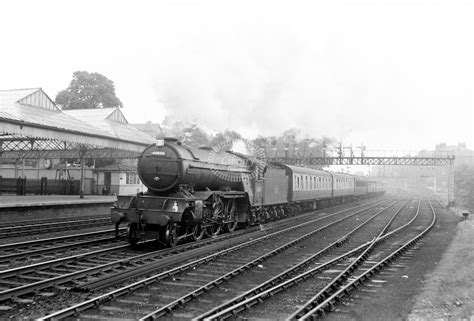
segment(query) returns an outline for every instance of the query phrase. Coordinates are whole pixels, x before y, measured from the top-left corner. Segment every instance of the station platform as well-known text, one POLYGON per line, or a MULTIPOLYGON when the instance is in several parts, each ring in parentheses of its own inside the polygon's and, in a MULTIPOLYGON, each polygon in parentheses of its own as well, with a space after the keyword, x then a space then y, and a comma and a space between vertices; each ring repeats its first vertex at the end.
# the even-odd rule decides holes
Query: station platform
POLYGON ((117 196, 107 196, 87 195, 86 194, 82 200, 78 195, 27 195, 23 196, 13 195, 0 195, 0 209, 24 207, 38 207, 60 205, 69 205, 92 204, 99 204, 104 203, 111 204, 117 200, 117 196))
POLYGON ((116 196, 109 196, 87 195, 82 199, 77 195, 28 195, 24 196, 10 195, 0 195, 0 222, 6 222, 43 219, 101 215, 105 215, 110 214, 110 209, 117 198, 116 196))

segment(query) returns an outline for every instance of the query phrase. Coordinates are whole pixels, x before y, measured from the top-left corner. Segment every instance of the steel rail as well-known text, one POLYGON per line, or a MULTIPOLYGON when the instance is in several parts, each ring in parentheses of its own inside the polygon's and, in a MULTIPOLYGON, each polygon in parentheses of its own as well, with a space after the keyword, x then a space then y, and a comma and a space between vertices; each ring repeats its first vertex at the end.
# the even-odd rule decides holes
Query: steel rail
MULTIPOLYGON (((88 237, 94 237, 94 239, 80 241, 72 243, 68 243, 54 246, 54 245, 39 249, 20 251, 16 253, 5 254, 0 257, 0 262, 3 262, 28 256, 32 256, 45 253, 77 247, 110 241, 118 240, 124 237, 124 233, 118 237, 115 236, 115 229, 110 230, 106 230, 73 235, 63 237, 43 239, 11 244, 0 246, 0 250, 8 249, 17 247, 28 246, 35 246, 44 244, 50 242, 58 242, 67 241, 79 238, 88 237), (114 237, 102 237, 100 238, 97 236, 114 233, 114 237)), ((122 228, 118 231, 124 232, 127 228, 122 228)))
POLYGON ((14 227, 18 226, 33 225, 52 223, 59 222, 64 222, 62 221, 67 220, 70 222, 81 220, 83 220, 89 216, 92 218, 110 218, 109 214, 105 215, 97 215, 75 216, 59 218, 39 219, 32 220, 28 220, 12 221, 2 222, 3 228, 14 227))
MULTIPOLYGON (((166 305, 147 315, 139 320, 153 320, 170 312, 174 309, 182 306, 187 302, 193 299, 206 291, 208 291, 212 288, 233 277, 245 271, 271 257, 282 252, 283 251, 318 233, 347 219, 360 213, 360 211, 349 216, 347 216, 316 229, 281 246, 276 249, 272 250, 261 256, 212 281, 166 305)), ((383 209, 371 217, 371 219, 383 212, 387 209, 383 209)), ((339 242, 339 245, 348 240, 348 236, 339 242)), ((392 205, 387 208, 390 208, 392 205)))
MULTIPOLYGON (((15 297, 60 284, 76 279, 85 275, 95 274, 99 272, 128 265, 132 262, 141 261, 152 259, 161 260, 167 256, 185 251, 196 247, 208 245, 208 244, 222 241, 235 236, 229 234, 223 237, 204 240, 198 243, 192 243, 186 244, 170 249, 163 249, 139 255, 124 259, 118 260, 62 275, 12 288, 0 292, 0 302, 15 297)), ((0 271, 0 278, 5 278, 10 276, 19 275, 26 272, 40 270, 52 266, 58 266, 69 261, 77 261, 92 256, 109 252, 114 253, 121 249, 125 249, 130 248, 128 244, 122 245, 81 254, 59 259, 39 263, 23 267, 15 268, 8 270, 0 271)), ((141 244, 152 243, 152 239, 141 244)))
MULTIPOLYGON (((103 234, 110 233, 114 233, 116 229, 108 229, 110 230, 105 230, 90 232, 83 233, 57 237, 47 238, 37 240, 23 241, 25 242, 9 243, 0 245, 0 251, 7 251, 11 248, 12 249, 16 249, 20 247, 29 246, 34 246, 49 242, 56 242, 67 241, 72 239, 76 239, 82 237, 88 237, 103 234)), ((121 228, 122 231, 126 230, 126 228, 121 228)))
MULTIPOLYGON (((297 284, 332 266, 348 257, 352 256, 356 253, 362 250, 364 251, 376 241, 380 241, 389 236, 388 234, 379 238, 375 237, 370 241, 361 245, 357 248, 349 251, 321 265, 296 276, 291 279, 284 281, 262 291, 256 290, 255 295, 245 298, 246 293, 227 302, 220 306, 197 317, 192 320, 206 320, 225 319, 235 314, 251 307, 261 302, 266 298, 270 297, 279 292, 297 284)), ((408 202, 401 206, 393 216, 394 218, 408 202)), ((392 223, 392 218, 385 226, 385 227, 392 223)), ((329 284, 326 288, 330 288, 329 284)))
POLYGON ((63 222, 47 223, 35 225, 19 226, 14 226, 10 227, 0 228, 0 238, 13 237, 27 235, 33 232, 36 233, 49 232, 57 230, 68 229, 66 230, 92 225, 104 225, 108 224, 112 225, 110 218, 90 218, 92 219, 75 220, 63 222))
MULTIPOLYGON (((105 287, 110 286, 123 281, 123 279, 127 279, 140 276, 145 274, 150 273, 159 268, 163 268, 163 264, 157 263, 148 264, 136 268, 132 270, 119 273, 95 281, 85 282, 75 287, 75 289, 82 291, 88 291, 100 289, 105 287)), ((289 222, 288 219, 270 223, 266 224, 268 230, 275 228, 282 228, 289 223, 295 225, 292 218, 289 222)), ((306 217, 310 217, 312 213, 306 213, 308 214, 298 215, 297 220, 303 219, 306 217)), ((354 207, 356 208, 371 205, 377 202, 370 202, 365 204, 354 207)), ((231 234, 224 234, 230 237, 238 237, 238 232, 234 232, 231 234)), ((346 209, 333 214, 341 214, 352 209, 346 209)), ((319 217, 319 219, 327 218, 332 216, 331 212, 329 215, 319 217)), ((242 236, 252 231, 249 229, 243 231, 242 236)), ((250 228, 256 230, 257 227, 250 228)))
MULTIPOLYGON (((359 284, 360 284, 374 274, 384 266, 391 262, 415 244, 431 230, 437 220, 436 213, 433 208, 430 200, 428 200, 433 216, 433 218, 429 226, 420 233, 411 239, 402 246, 388 255, 362 274, 352 280, 329 297, 308 311, 299 318, 299 314, 294 313, 290 319, 295 319, 306 320, 313 317, 317 314, 324 313, 324 309, 332 305, 332 302, 339 301, 341 297, 349 293, 351 289, 355 288, 359 284)), ((300 309, 300 311, 304 311, 304 309, 300 309)))
MULTIPOLYGON (((239 232, 230 234, 226 234, 217 238, 212 238, 200 241, 199 243, 194 243, 186 244, 170 249, 144 254, 121 260, 115 261, 78 271, 43 280, 13 288, 5 290, 0 292, 0 302, 7 300, 12 297, 18 296, 76 279, 76 278, 116 267, 120 267, 132 261, 148 259, 160 255, 158 259, 162 259, 164 256, 181 251, 218 242, 230 238, 234 238, 239 232)), ((126 244, 120 246, 104 249, 63 258, 12 269, 0 271, 0 278, 4 278, 32 271, 40 270, 50 266, 57 266, 69 261, 76 261, 91 256, 110 252, 114 252, 120 249, 124 249, 130 246, 126 244)), ((337 214, 346 212, 351 209, 347 209, 315 219, 320 220, 337 214)), ((241 231, 243 235, 256 231, 257 227, 241 231)), ((146 266, 135 270, 144 273, 148 271, 146 266)), ((148 267, 155 268, 157 264, 148 264, 148 267)), ((128 275, 131 273, 122 273, 122 275, 128 275)), ((153 242, 148 241, 141 244, 153 242)), ((116 280, 113 276, 111 279, 116 280)), ((367 205, 359 205, 361 207, 367 205)), ((279 222, 283 224, 286 222, 279 222)))
MULTIPOLYGON (((212 239, 208 239, 195 243, 185 244, 170 250, 158 251, 141 255, 126 259, 116 261, 97 266, 44 280, 5 290, 0 293, 0 301, 4 301, 10 298, 38 290, 46 288, 52 285, 57 285, 77 278, 81 276, 96 273, 99 271, 113 268, 115 266, 122 266, 126 263, 155 256, 162 254, 160 259, 167 254, 201 246, 207 245, 210 243, 218 242, 228 238, 233 238, 238 232, 212 239)), ((83 259, 89 256, 100 254, 108 252, 113 252, 119 249, 128 248, 128 245, 119 246, 91 252, 54 260, 8 270, 0 271, 0 278, 4 278, 15 275, 21 274, 30 271, 40 270, 49 266, 63 264, 68 261, 74 260, 83 259)), ((314 221, 320 220, 352 210, 346 209, 315 219, 314 221)), ((146 266, 135 270, 141 273, 149 272, 146 266)), ((253 229, 247 229, 241 233, 248 234, 253 229)), ((367 206, 367 203, 356 207, 362 207, 367 206)), ((153 268, 157 264, 148 264, 153 268)), ((127 272, 122 275, 128 275, 131 274, 127 272)), ((370 205, 376 202, 369 202, 370 205)), ((253 230, 258 229, 254 226, 253 230)), ((385 200, 380 203, 389 201, 385 200)), ((116 280, 113 276, 111 279, 116 280)), ((286 223, 281 221, 282 224, 286 223)))
MULTIPOLYGON (((267 281, 263 283, 216 307, 192 319, 195 320, 202 320, 218 313, 245 300, 281 283, 285 282, 288 278, 306 268, 317 259, 324 255, 332 249, 340 246, 349 240, 352 235, 366 225, 376 217, 394 205, 395 203, 374 214, 366 220, 344 235, 320 251, 314 254, 308 258, 284 271, 267 281)), ((371 242, 367 242, 319 266, 310 273, 309 272, 308 277, 325 269, 328 268, 346 258, 353 255, 369 245, 371 242)))
POLYGON ((43 227, 52 227, 61 226, 72 223, 85 223, 93 221, 101 221, 110 220, 110 217, 93 217, 95 218, 86 219, 82 219, 66 221, 54 222, 37 224, 23 225, 13 226, 0 228, 0 232, 9 232, 17 230, 32 230, 43 227))
MULTIPOLYGON (((0 251, 8 251, 11 247, 11 249, 15 249, 21 247, 30 246, 34 246, 49 242, 65 241, 82 237, 87 237, 102 234, 115 232, 115 229, 108 229, 110 230, 105 230, 90 232, 83 233, 56 237, 25 241, 23 242, 9 243, 0 245, 0 251)), ((127 228, 123 228, 124 231, 127 228)))
MULTIPOLYGON (((249 246, 270 238, 286 233, 290 231, 316 222, 355 209, 346 209, 334 213, 281 230, 243 243, 238 244, 232 247, 204 257, 199 259, 160 273, 115 290, 62 310, 52 313, 37 320, 49 320, 71 316, 125 294, 156 282, 168 277, 171 277, 181 272, 211 261, 216 258, 249 246)), ((374 204, 360 211, 363 211, 372 208, 389 201, 389 198, 374 204)), ((366 204, 355 207, 357 208, 367 206, 366 204)))
MULTIPOLYGON (((289 319, 295 319, 297 315, 301 314, 303 311, 307 310, 307 306, 315 302, 319 302, 320 298, 325 298, 333 291, 339 287, 341 282, 346 281, 356 268, 362 264, 367 258, 374 248, 382 239, 381 239, 385 232, 402 209, 408 202, 395 213, 386 225, 382 229, 378 236, 376 236, 369 246, 360 254, 358 258, 354 261, 331 281, 302 307, 291 315, 289 319)), ((421 199, 418 204, 417 212, 410 222, 395 230, 389 235, 393 235, 398 229, 398 231, 412 223, 419 213, 421 199)))

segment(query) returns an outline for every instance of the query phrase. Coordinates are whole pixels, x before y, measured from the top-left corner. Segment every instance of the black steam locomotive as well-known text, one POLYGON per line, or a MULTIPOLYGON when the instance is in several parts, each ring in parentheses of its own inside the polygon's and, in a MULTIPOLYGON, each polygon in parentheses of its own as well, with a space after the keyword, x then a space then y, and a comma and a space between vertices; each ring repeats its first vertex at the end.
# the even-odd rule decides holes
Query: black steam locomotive
POLYGON ((275 163, 266 163, 260 158, 207 147, 197 148, 185 146, 175 139, 166 138, 146 148, 141 155, 138 162, 138 173, 141 180, 148 189, 148 193, 131 196, 118 196, 118 201, 111 214, 117 229, 122 222, 128 222, 127 235, 128 240, 132 245, 143 239, 157 239, 166 244, 173 246, 183 239, 200 239, 205 236, 217 235, 222 231, 233 232, 238 226, 252 225, 273 220, 304 211, 318 209, 369 195, 383 194, 383 187, 380 183, 355 176, 275 163))

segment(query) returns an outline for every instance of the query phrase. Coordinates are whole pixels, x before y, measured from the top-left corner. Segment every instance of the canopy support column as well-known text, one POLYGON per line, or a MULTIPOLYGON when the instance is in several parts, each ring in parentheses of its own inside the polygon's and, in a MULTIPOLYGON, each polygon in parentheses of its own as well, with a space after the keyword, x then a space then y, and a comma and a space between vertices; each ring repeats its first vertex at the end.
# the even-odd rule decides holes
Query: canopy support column
POLYGON ((80 187, 80 198, 83 199, 84 197, 84 185, 85 167, 85 156, 87 152, 87 148, 84 146, 83 145, 80 149, 79 153, 81 162, 81 168, 80 187))

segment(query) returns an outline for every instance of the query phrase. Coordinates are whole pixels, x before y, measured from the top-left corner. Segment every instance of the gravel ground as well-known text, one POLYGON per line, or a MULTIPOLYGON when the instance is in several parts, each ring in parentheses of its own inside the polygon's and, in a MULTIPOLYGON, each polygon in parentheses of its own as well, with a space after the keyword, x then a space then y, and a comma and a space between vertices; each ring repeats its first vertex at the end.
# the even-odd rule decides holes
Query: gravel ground
POLYGON ((325 320, 406 320, 416 301, 416 296, 421 293, 428 274, 434 270, 453 239, 459 219, 452 211, 438 209, 438 219, 436 225, 420 243, 411 251, 393 263, 388 270, 374 277, 375 282, 369 282, 358 290, 353 292, 351 298, 345 299, 343 304, 337 306, 336 311, 326 315, 325 320))

